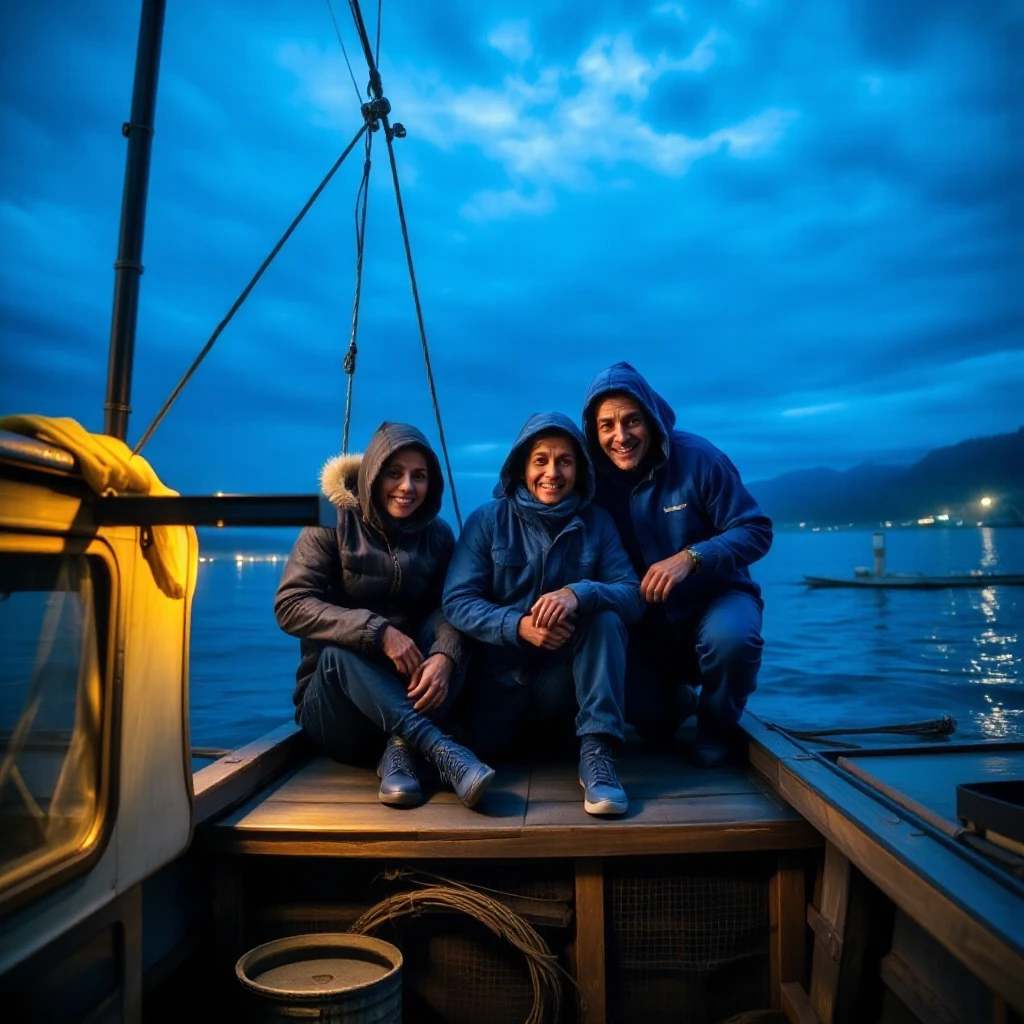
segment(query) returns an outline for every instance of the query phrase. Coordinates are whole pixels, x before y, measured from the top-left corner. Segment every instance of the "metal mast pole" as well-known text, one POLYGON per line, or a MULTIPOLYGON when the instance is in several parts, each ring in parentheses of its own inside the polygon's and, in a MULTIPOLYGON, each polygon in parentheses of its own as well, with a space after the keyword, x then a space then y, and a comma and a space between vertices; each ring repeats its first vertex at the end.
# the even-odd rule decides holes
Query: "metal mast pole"
POLYGON ((115 284, 105 408, 105 433, 125 441, 127 435, 138 302, 145 215, 161 44, 166 0, 143 0, 139 32, 130 120, 121 127, 128 141, 118 252, 115 264, 115 284))

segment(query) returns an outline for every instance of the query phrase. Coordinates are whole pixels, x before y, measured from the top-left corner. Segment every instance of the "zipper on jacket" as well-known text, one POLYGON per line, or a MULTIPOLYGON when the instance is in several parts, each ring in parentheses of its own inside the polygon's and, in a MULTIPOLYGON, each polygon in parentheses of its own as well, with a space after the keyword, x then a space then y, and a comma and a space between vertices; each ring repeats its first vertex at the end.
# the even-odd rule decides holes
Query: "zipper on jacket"
POLYGON ((393 581, 390 593, 391 597, 397 596, 401 586, 402 576, 400 561, 396 552, 392 547, 389 541, 385 537, 385 542, 392 560, 394 568, 394 574, 393 581))
POLYGON ((400 589, 402 581, 402 573, 399 558, 395 550, 392 546, 385 530, 377 526, 364 516, 362 521, 375 532, 383 541, 392 560, 394 571, 393 581, 389 593, 389 598, 395 597, 398 593, 400 589))
POLYGON ((547 561, 548 556, 558 541, 572 531, 580 529, 581 524, 577 519, 569 523, 551 542, 547 549, 542 555, 542 559, 539 596, 545 593, 545 581, 547 561))
POLYGON ((648 480, 644 480, 639 483, 630 491, 630 515, 633 525, 634 532, 642 554, 645 564, 651 564, 639 532, 637 528, 636 520, 633 514, 633 503, 641 486, 648 480))

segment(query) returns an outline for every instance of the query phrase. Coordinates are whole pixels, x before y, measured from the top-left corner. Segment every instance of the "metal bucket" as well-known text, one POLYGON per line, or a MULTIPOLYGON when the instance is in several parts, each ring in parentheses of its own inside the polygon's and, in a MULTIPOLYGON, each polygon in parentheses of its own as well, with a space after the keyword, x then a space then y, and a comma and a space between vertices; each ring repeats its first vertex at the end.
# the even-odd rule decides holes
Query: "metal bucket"
POLYGON ((402 953, 394 945, 378 939, 344 933, 324 933, 287 937, 258 946, 241 957, 236 964, 236 976, 254 1000, 263 1021, 314 1020, 327 1024, 389 1024, 402 1021, 402 953))

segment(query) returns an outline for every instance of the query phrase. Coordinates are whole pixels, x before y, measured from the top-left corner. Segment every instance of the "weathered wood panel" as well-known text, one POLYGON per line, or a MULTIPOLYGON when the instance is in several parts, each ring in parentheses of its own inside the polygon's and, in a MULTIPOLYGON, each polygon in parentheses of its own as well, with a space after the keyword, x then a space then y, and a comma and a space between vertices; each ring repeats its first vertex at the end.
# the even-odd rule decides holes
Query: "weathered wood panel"
POLYGON ((308 757, 309 749, 306 737, 295 723, 286 724, 194 773, 192 777, 193 795, 193 825, 197 826, 212 819, 260 791, 270 781, 308 757))
POLYGON ((579 996, 579 1024, 604 1024, 606 1016, 605 921, 604 888, 604 876, 601 859, 583 858, 576 861, 575 890, 576 935, 575 948, 575 965, 579 996))
POLYGON ((777 1010, 782 1008, 782 987, 789 982, 804 982, 806 955, 806 928, 804 913, 806 901, 804 864, 799 855, 785 853, 779 855, 775 872, 772 877, 769 891, 770 937, 770 960, 772 1007, 777 1010))
POLYGON ((1015 1009, 1024 1009, 1024 900, 1009 887, 970 867, 957 852, 850 785, 818 762, 788 759, 779 765, 778 791, 883 892, 1015 1009))
POLYGON ((849 893, 850 861, 830 842, 826 845, 820 905, 816 908, 821 924, 819 929, 838 942, 823 941, 819 933, 815 938, 809 995, 812 1008, 822 1024, 833 1024, 835 1004, 838 989, 842 946, 845 930, 849 893), (837 943, 840 956, 835 955, 837 943))

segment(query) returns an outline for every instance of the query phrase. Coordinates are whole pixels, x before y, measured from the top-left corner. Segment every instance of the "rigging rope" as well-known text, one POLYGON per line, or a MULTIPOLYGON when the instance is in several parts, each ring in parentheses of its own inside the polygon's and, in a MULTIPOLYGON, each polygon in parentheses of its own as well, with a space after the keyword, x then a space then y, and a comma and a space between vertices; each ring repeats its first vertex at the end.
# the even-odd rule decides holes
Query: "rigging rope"
POLYGON ((956 720, 947 714, 940 718, 926 721, 862 727, 834 728, 815 730, 796 730, 766 721, 766 727, 797 739, 818 741, 827 746, 856 746, 856 744, 838 742, 824 738, 835 736, 882 734, 947 737, 955 733, 957 726, 956 720))
POLYGON ((348 454, 354 376, 356 368, 357 348, 356 342, 360 304, 366 218, 371 162, 372 132, 367 132, 365 139, 365 154, 363 176, 357 193, 355 211, 356 243, 356 273, 349 347, 343 361, 343 368, 348 378, 347 384, 342 445, 342 455, 348 454))
MULTIPOLYGON (((327 4, 335 30, 354 89, 358 100, 361 102, 361 95, 347 53, 333 9, 331 0, 326 0, 327 4)), ((379 38, 379 25, 378 27, 378 40, 379 38)))
POLYGON ((415 274, 412 254, 393 145, 393 137, 404 137, 405 130, 398 122, 392 128, 387 116, 390 111, 390 105, 383 95, 380 75, 369 40, 358 0, 348 0, 370 73, 368 91, 374 97, 374 101, 363 106, 364 117, 379 119, 383 125, 410 279, 429 388, 456 519, 460 532, 463 524, 454 481, 431 364, 426 333, 415 274))
POLYGON ((382 0, 378 0, 376 37, 375 56, 375 66, 379 65, 381 28, 382 12, 382 0))
POLYGON ((133 455, 137 455, 151 437, 187 383, 213 346, 216 341, 276 256, 362 136, 369 127, 364 123, 307 201, 215 330, 174 390, 154 418, 133 450, 133 455))
MULTIPOLYGON (((362 136, 366 135, 363 175, 356 199, 356 225, 357 247, 356 278, 349 348, 342 363, 348 378, 343 438, 343 453, 347 453, 351 414, 353 383, 358 351, 356 341, 360 300, 372 134, 383 125, 428 383, 456 519, 460 532, 463 526, 431 363, 393 145, 393 138, 405 136, 405 128, 397 121, 392 127, 387 116, 392 108, 384 97, 378 68, 382 12, 382 2, 378 0, 375 50, 371 45, 358 0, 349 0, 349 5, 369 71, 367 94, 372 99, 360 105, 364 123, 226 314, 133 449, 133 455, 139 453, 152 436, 186 385, 273 260, 362 136)), ((326 1, 358 97, 359 93, 331 2, 326 1)))

